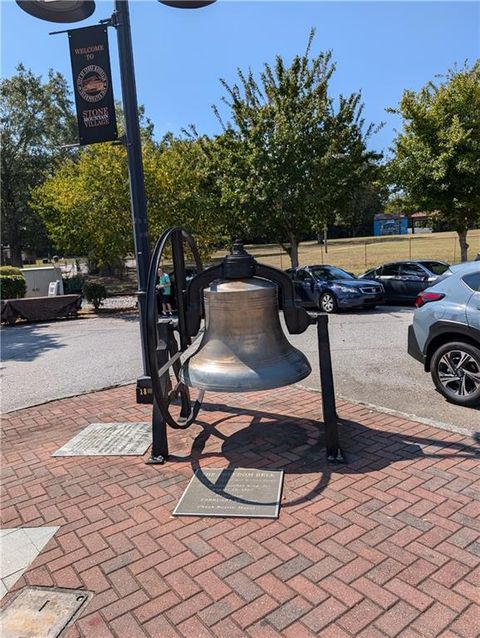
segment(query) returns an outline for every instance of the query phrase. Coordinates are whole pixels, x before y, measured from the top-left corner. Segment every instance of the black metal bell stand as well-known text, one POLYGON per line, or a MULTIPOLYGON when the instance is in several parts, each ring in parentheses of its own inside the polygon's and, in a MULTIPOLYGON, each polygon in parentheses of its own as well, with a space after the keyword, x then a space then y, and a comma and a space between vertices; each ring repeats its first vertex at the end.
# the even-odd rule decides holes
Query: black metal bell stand
MULTIPOLYGON (((152 449, 147 464, 163 464, 168 458, 167 425, 175 429, 186 429, 195 421, 202 404, 204 391, 200 390, 196 399, 192 400, 189 388, 179 379, 183 355, 199 332, 203 315, 203 290, 216 280, 241 279, 259 277, 277 284, 279 293, 279 306, 283 311, 286 325, 290 334, 301 334, 312 324, 317 323, 317 330, 323 414, 327 457, 329 462, 340 463, 344 461, 338 435, 338 417, 336 411, 327 315, 312 316, 296 303, 293 283, 289 276, 281 270, 258 263, 244 249, 241 241, 236 241, 230 254, 218 265, 204 269, 194 238, 182 227, 172 227, 163 233, 158 240, 151 258, 147 286, 146 315, 146 325, 145 329, 153 399, 152 430, 152 449), (157 273, 166 249, 170 243, 173 263, 173 280, 177 309, 177 320, 159 318, 157 300, 157 273), (187 284, 184 243, 188 245, 195 261, 197 273, 187 284), (170 408, 173 402, 180 400, 180 415, 175 418, 171 413, 170 408), (170 368, 174 369, 175 385, 171 381, 170 368)), ((151 389, 145 388, 145 393, 149 393, 151 389)))

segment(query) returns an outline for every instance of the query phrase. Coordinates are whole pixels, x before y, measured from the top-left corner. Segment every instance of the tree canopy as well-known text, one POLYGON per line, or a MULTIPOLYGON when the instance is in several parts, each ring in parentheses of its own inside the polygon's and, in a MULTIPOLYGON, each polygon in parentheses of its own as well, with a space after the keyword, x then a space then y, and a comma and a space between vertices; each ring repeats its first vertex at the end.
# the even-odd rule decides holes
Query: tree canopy
MULTIPOLYGON (((133 237, 129 193, 127 155, 124 147, 116 144, 96 144, 81 149, 76 157, 58 164, 57 170, 32 192, 32 204, 45 223, 50 237, 63 252, 74 255, 87 255, 90 263, 113 271, 133 249, 133 237)), ((197 142, 178 140, 169 135, 158 145, 149 137, 147 129, 142 131, 142 146, 149 232, 152 244, 162 231, 173 225, 183 225, 194 234, 204 256, 209 255, 221 236, 214 212, 216 201, 213 197, 213 185, 203 168, 203 154, 197 142)))
POLYGON ((239 82, 231 86, 222 80, 226 95, 223 100, 229 111, 230 120, 224 123, 219 108, 215 109, 224 131, 212 149, 223 212, 230 232, 272 237, 288 250, 293 265, 298 265, 298 241, 306 234, 320 230, 325 223, 333 223, 340 212, 351 204, 352 190, 369 181, 378 156, 366 149, 366 140, 373 127, 363 128, 361 93, 340 96, 336 102, 329 94, 329 83, 335 70, 330 51, 310 57, 314 34, 312 30, 304 55, 295 56, 290 66, 278 55, 273 67, 266 63, 258 81, 251 72, 238 71, 239 82))
POLYGON ((480 60, 471 66, 450 70, 440 83, 430 82, 418 92, 405 91, 397 109, 390 109, 403 117, 403 130, 397 137, 394 144, 394 156, 389 168, 390 178, 407 208, 432 212, 440 222, 446 222, 458 232, 462 262, 468 258, 467 231, 479 225, 480 215, 480 60))
POLYGON ((207 137, 197 140, 175 138, 173 135, 167 135, 162 141, 154 159, 155 163, 150 174, 155 181, 155 196, 149 199, 149 219, 150 235, 154 239, 165 229, 173 225, 181 225, 193 234, 201 254, 207 259, 217 245, 226 241, 219 209, 219 194, 215 179, 207 161, 205 152, 214 143, 207 137))
POLYGON ((20 64, 15 75, 0 82, 1 169, 1 199, 3 243, 10 245, 12 264, 22 266, 22 250, 47 242, 42 221, 29 205, 30 189, 41 183, 53 168, 56 158, 68 156, 69 152, 61 147, 76 141, 76 126, 65 78, 60 74, 50 70, 47 81, 43 82, 41 76, 36 76, 20 64))
POLYGON ((97 144, 86 147, 79 152, 78 156, 58 164, 56 171, 32 192, 32 205, 44 221, 50 237, 59 250, 69 255, 87 255, 90 263, 100 267, 113 268, 118 260, 133 250, 133 240, 131 228, 128 171, 126 151, 122 146, 109 144, 97 144))

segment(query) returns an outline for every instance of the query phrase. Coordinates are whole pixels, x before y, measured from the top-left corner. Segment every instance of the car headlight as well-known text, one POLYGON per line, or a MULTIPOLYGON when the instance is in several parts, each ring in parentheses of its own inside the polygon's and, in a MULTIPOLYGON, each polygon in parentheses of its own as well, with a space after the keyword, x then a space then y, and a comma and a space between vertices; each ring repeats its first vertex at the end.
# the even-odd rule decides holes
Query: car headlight
POLYGON ((335 290, 342 292, 346 294, 356 294, 359 292, 358 289, 351 287, 343 285, 337 284, 335 284, 335 290))

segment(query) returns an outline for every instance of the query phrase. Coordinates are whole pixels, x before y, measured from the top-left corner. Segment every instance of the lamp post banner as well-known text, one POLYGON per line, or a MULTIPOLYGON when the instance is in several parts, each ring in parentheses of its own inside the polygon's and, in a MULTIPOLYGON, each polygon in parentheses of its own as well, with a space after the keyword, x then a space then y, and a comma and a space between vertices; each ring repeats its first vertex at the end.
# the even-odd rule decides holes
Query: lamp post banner
POLYGON ((73 78, 75 100, 76 106, 80 145, 116 140, 118 136, 113 93, 108 43, 107 26, 99 25, 68 31, 73 78))

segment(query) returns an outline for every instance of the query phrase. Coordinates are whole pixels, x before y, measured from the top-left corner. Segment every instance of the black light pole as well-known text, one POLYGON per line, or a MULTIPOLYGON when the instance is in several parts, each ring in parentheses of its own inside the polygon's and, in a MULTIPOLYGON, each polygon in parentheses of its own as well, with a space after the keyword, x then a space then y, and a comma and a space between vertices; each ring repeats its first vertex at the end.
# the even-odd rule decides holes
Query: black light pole
MULTIPOLYGON (((112 24, 117 30, 117 35, 126 136, 125 144, 127 149, 132 219, 133 227, 137 270, 139 318, 140 323, 143 375, 137 381, 137 403, 153 403, 149 365, 148 361, 146 331, 146 295, 149 264, 149 250, 147 212, 143 168, 134 65, 128 0, 115 0, 115 9, 112 19, 112 24)), ((199 8, 211 4, 214 0, 159 0, 164 4, 176 8, 199 8)))
POLYGON ((117 31, 117 35, 122 95, 125 124, 125 145, 127 150, 131 209, 137 272, 137 289, 140 326, 143 374, 137 381, 137 399, 148 398, 149 393, 142 394, 142 388, 148 392, 150 384, 150 377, 146 352, 146 292, 149 263, 149 247, 147 213, 138 109, 130 21, 128 0, 116 0, 112 23, 117 31))

